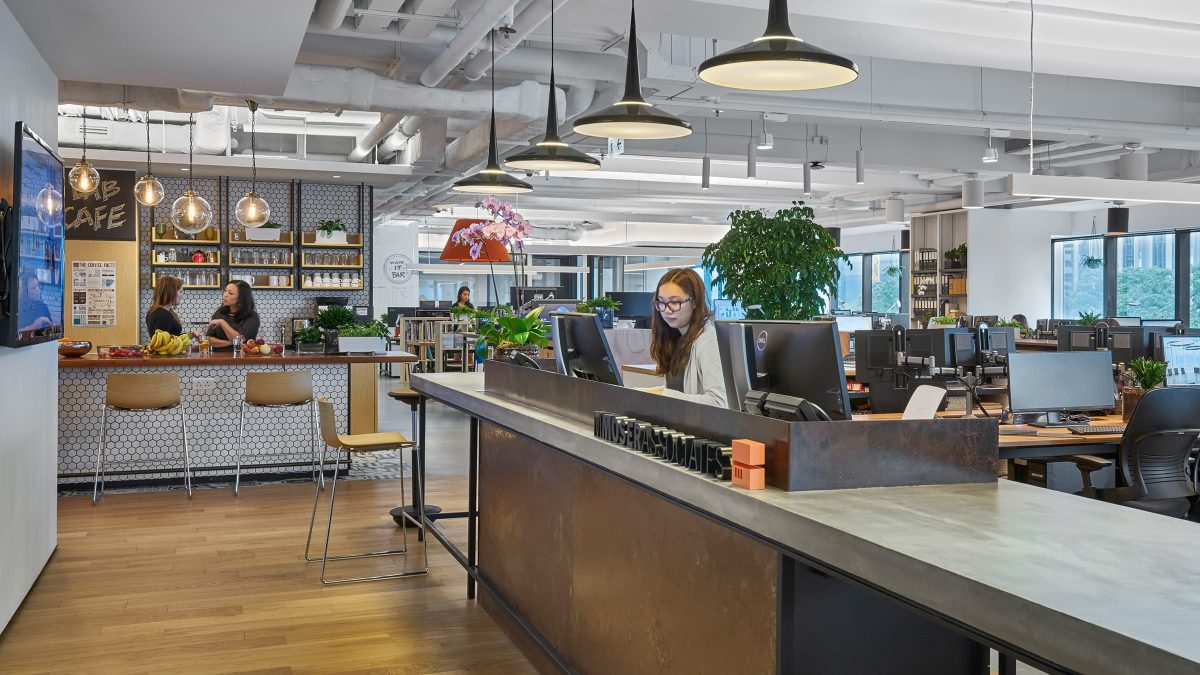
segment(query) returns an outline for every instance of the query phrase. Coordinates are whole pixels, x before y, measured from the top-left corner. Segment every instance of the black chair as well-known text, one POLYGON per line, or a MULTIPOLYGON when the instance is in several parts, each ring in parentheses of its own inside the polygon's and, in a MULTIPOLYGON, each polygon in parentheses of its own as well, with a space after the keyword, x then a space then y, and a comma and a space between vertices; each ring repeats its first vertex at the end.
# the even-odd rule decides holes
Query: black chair
POLYGON ((513 364, 529 368, 541 370, 542 369, 540 364, 532 358, 523 352, 514 351, 510 352, 509 359, 513 364))
POLYGON ((1124 486, 1113 488, 1095 488, 1091 480, 1091 472, 1113 465, 1112 461, 1090 456, 1072 456, 1082 475, 1084 496, 1173 517, 1200 520, 1200 509, 1197 505, 1198 485, 1196 471, 1189 475, 1189 464, 1200 433, 1200 388, 1163 388, 1150 391, 1141 400, 1127 426, 1120 443, 1118 455, 1118 480, 1124 486))

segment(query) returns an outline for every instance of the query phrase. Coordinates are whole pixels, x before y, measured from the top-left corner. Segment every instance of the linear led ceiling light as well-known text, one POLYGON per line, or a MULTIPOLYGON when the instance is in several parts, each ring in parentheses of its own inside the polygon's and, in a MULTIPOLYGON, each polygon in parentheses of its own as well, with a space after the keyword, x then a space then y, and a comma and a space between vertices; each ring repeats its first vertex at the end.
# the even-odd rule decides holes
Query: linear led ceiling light
POLYGON ((769 0, 767 28, 762 36, 745 45, 707 59, 701 64, 698 74, 701 79, 715 85, 737 89, 764 91, 799 91, 834 87, 854 81, 858 76, 857 66, 852 60, 808 43, 794 35, 791 30, 786 0, 769 0))

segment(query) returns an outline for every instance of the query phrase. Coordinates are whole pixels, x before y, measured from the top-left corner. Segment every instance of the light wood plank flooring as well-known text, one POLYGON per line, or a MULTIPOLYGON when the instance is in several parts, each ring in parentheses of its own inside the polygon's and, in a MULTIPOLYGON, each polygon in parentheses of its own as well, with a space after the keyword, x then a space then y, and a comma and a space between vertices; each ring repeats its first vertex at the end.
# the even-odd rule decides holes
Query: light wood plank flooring
MULTIPOLYGON (((94 508, 88 495, 59 499, 59 548, 31 593, 0 639, 0 673, 466 673, 523 674, 535 671, 482 609, 465 598, 465 573, 435 541, 429 547, 431 574, 426 577, 333 586, 319 584, 319 565, 302 561, 313 491, 309 482, 246 487, 236 500, 228 489, 197 490, 190 503, 182 492, 108 495, 94 508)), ((400 499, 396 480, 340 482, 332 553, 390 548, 400 544, 400 531, 386 514, 400 499)), ((465 478, 429 478, 430 501, 453 511, 465 508, 465 478)), ((386 558, 330 564, 333 574, 387 573, 406 563, 386 558)), ((446 529, 465 543, 465 525, 448 522, 446 529)), ((420 550, 410 529, 410 558, 420 550)))

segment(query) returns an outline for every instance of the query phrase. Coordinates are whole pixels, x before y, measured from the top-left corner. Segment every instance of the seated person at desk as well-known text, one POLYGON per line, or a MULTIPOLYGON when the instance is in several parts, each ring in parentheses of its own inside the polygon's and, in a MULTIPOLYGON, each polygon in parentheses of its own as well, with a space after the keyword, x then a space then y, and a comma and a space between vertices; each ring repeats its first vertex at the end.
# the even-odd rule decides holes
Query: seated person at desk
POLYGON ((245 281, 236 280, 228 283, 223 292, 222 305, 213 315, 207 333, 214 348, 226 348, 231 346, 234 338, 240 336, 243 340, 257 338, 259 329, 260 321, 255 309, 251 288, 245 281))
POLYGON ((651 390, 668 396, 720 407, 727 407, 727 397, 718 342, 705 296, 705 287, 697 272, 687 268, 678 268, 667 271, 659 281, 653 303, 651 354, 657 364, 657 373, 666 377, 666 387, 651 390))
POLYGON ((158 280, 153 292, 152 304, 146 315, 145 320, 148 334, 153 335, 156 330, 163 330, 175 336, 183 333, 182 323, 176 311, 182 295, 182 280, 176 277, 164 276, 158 280))
POLYGON ((456 302, 452 305, 451 309, 462 307, 472 310, 476 309, 470 300, 471 294, 470 287, 463 285, 458 290, 456 302))
POLYGON ((41 286, 37 278, 29 273, 21 274, 20 283, 22 291, 17 314, 20 332, 43 330, 54 325, 48 306, 42 301, 41 286))

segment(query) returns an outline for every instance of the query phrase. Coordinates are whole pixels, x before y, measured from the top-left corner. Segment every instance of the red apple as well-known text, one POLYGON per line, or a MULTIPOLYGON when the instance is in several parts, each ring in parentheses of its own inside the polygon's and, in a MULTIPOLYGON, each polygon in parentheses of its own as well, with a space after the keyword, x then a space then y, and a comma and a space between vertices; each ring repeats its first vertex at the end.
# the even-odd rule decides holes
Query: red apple
POLYGON ((281 344, 274 344, 271 349, 273 354, 277 355, 281 355, 284 350, 284 346, 281 344))
POLYGON ((245 343, 245 346, 249 347, 253 347, 257 344, 255 340, 256 339, 250 338, 252 339, 247 339, 245 343))

